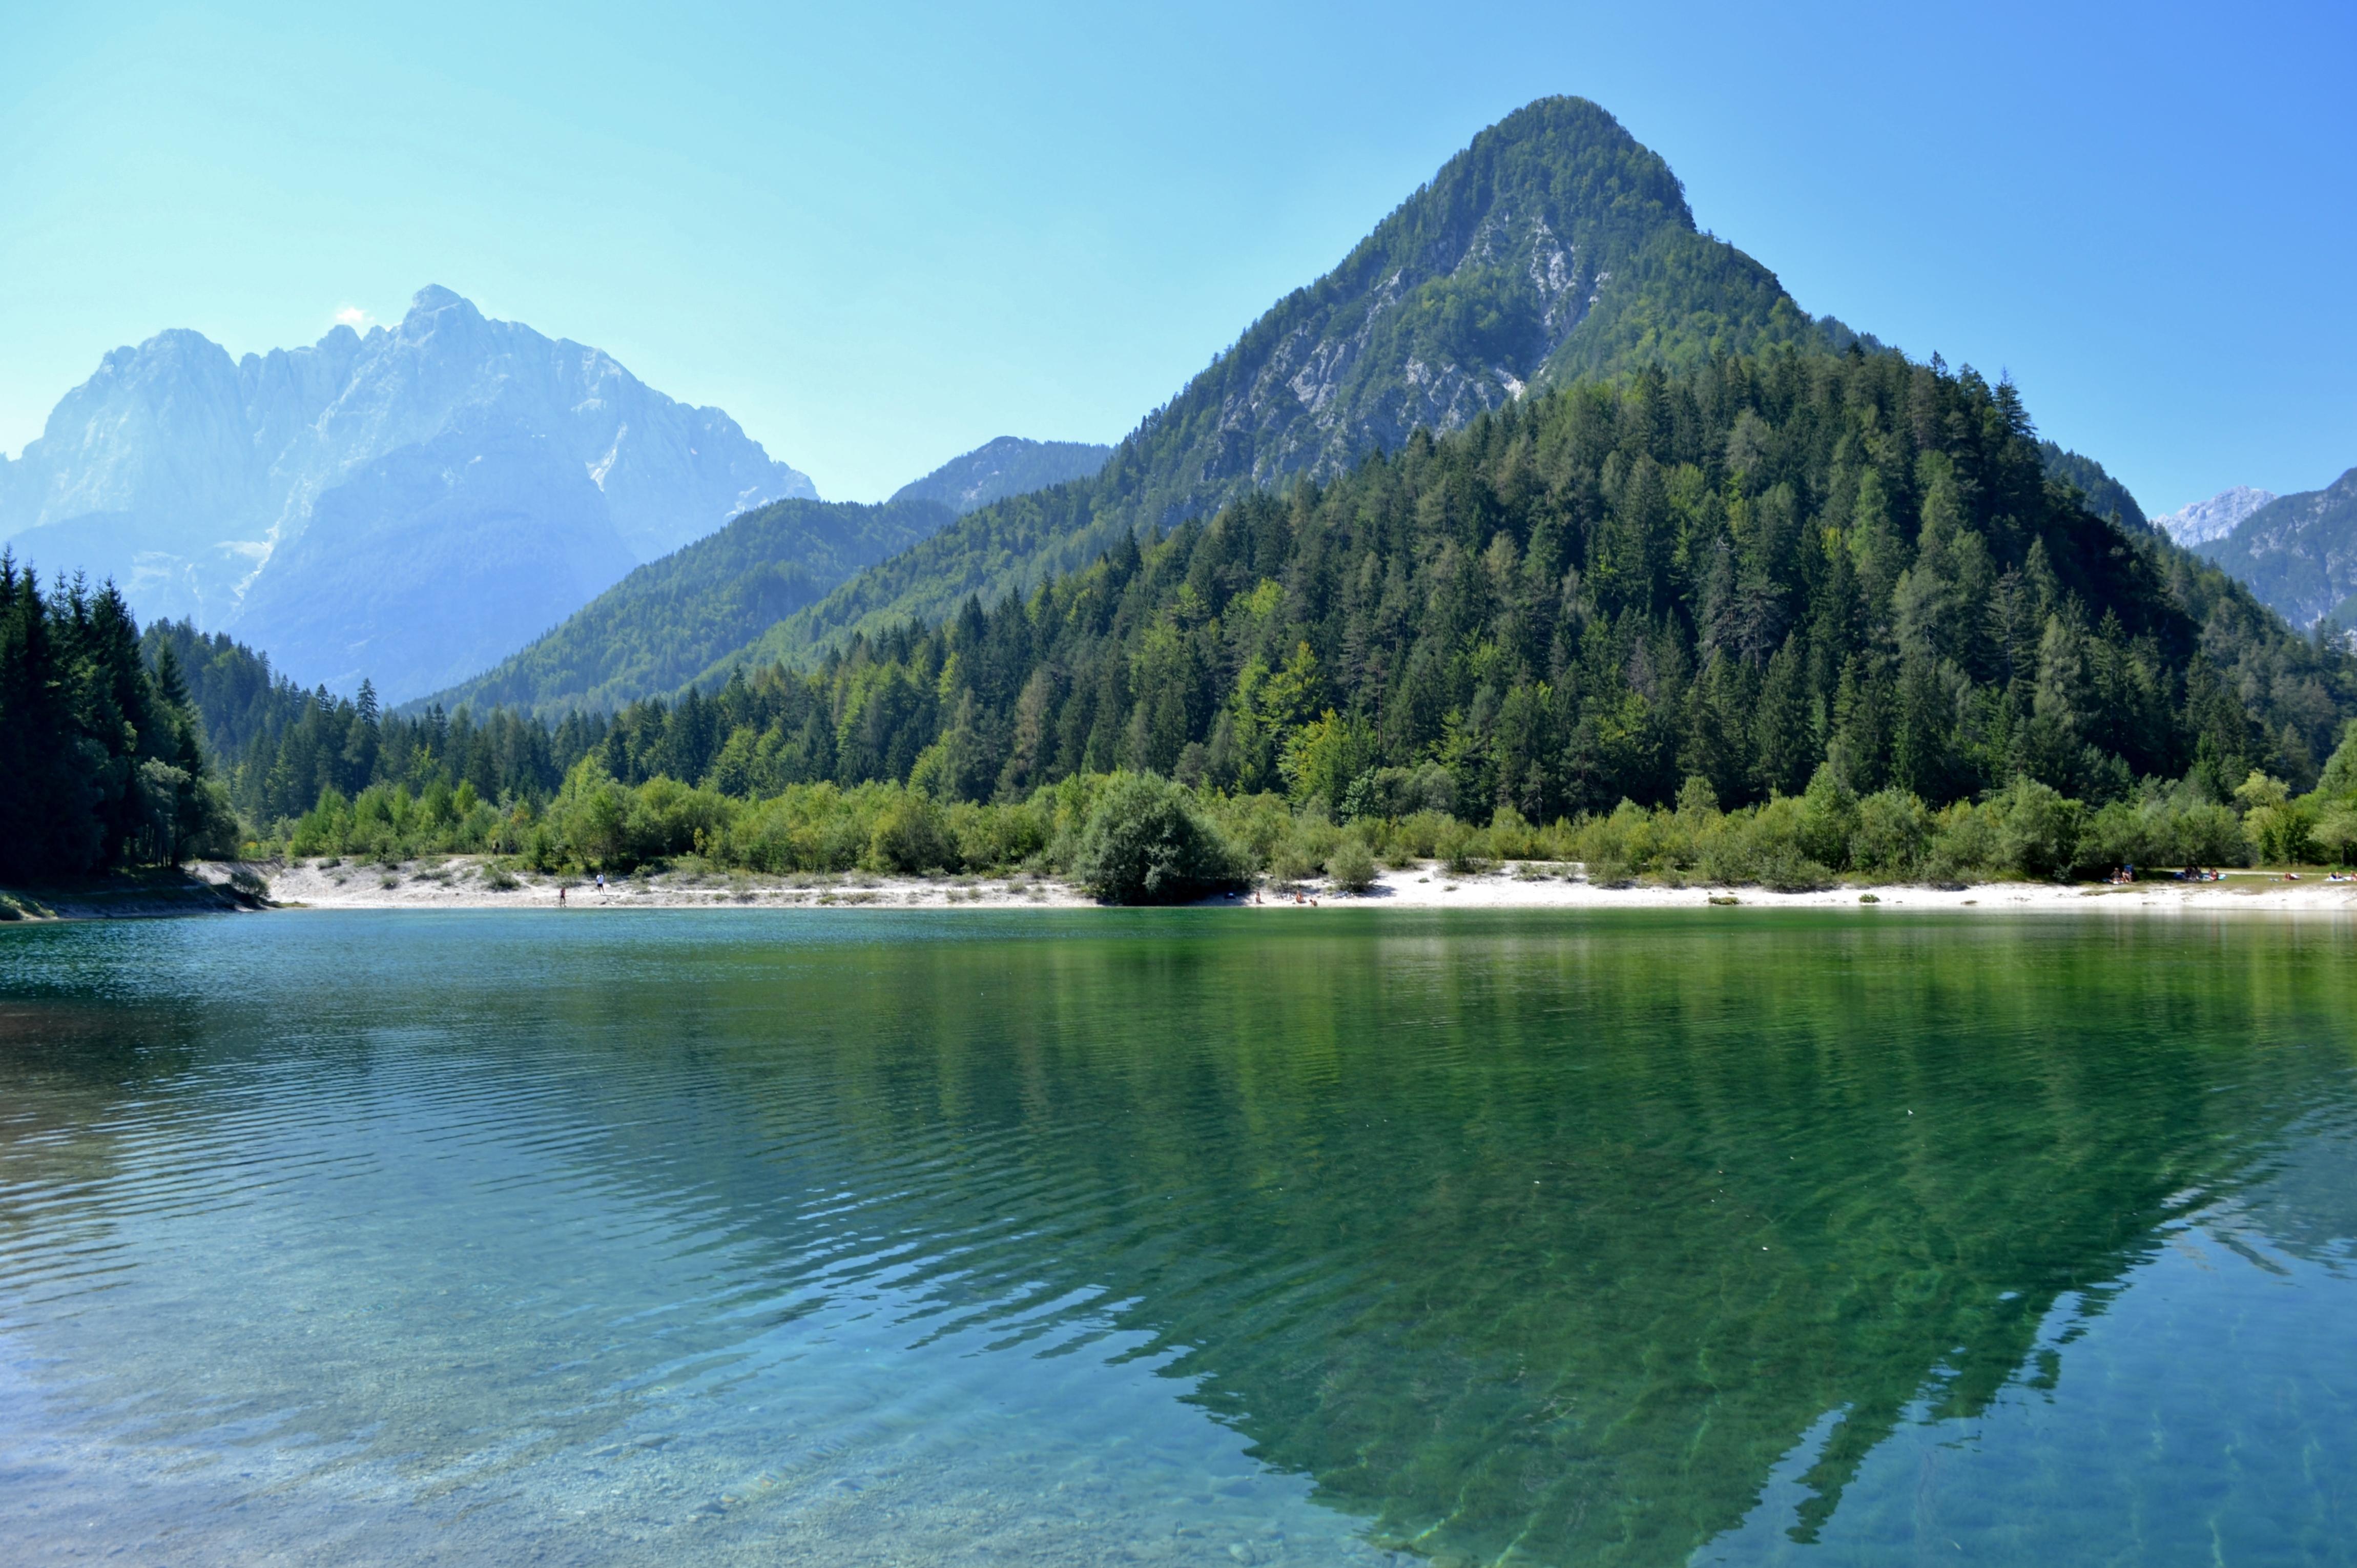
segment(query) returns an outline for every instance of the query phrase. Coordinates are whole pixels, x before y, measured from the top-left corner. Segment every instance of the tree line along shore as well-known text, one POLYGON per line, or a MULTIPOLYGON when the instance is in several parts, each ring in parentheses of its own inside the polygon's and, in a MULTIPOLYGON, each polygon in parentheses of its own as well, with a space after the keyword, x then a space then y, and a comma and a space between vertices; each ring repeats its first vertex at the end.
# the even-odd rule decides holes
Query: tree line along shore
POLYGON ((1119 900, 1174 898, 1258 878, 1355 880, 1383 863, 1580 862, 1593 877, 1686 877, 1768 887, 2091 875, 2119 866, 2346 861, 2357 848, 2357 660, 2332 636, 2299 637, 2231 580, 2151 532, 2091 514, 2075 488, 2048 477, 2013 389, 1895 354, 1728 356, 1544 395, 1328 479, 1240 499, 1210 520, 1121 538, 1093 564, 934 623, 857 628, 809 668, 771 665, 606 713, 382 713, 366 684, 350 699, 296 687, 246 648, 169 621, 139 631, 112 587, 42 586, 28 568, 0 563, 0 874, 16 882, 215 854, 390 858, 469 852, 531 868, 625 871, 677 860, 763 874, 1047 871, 1119 900))

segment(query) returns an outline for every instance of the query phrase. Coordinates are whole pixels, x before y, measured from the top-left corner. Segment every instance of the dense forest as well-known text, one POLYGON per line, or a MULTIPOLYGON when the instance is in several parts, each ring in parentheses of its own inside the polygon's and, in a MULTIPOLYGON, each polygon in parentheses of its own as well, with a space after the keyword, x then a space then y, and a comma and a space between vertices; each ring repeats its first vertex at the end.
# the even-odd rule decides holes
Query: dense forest
POLYGON ((94 591, 74 579, 44 593, 34 573, 0 551, 0 877, 28 879, 80 875, 123 866, 176 864, 188 854, 225 853, 235 847, 235 823, 205 765, 197 720, 176 660, 166 650, 151 662, 142 657, 139 634, 121 596, 110 584, 94 591))
POLYGON ((1253 496, 1168 532, 1123 536, 1102 560, 1033 591, 852 641, 812 668, 738 671, 718 688, 551 722, 511 711, 401 715, 293 686, 230 639, 167 622, 147 631, 148 664, 185 691, 215 751, 220 786, 258 840, 310 854, 481 848, 554 865, 626 866, 687 853, 767 870, 1004 866, 1043 855, 1069 865, 1106 800, 1147 801, 1207 847, 1181 883, 1327 866, 1347 839, 1370 854, 1580 858, 1608 866, 1803 883, 1836 873, 2050 872, 2119 861, 2290 859, 2357 842, 2357 752, 2343 750, 2306 802, 2357 703, 2357 664, 2341 643, 2295 635, 2233 581, 2143 527, 2099 519, 2048 468, 2014 390, 1890 354, 1776 352, 1537 395, 1439 440, 1424 434, 1331 482, 1253 496), (1107 784, 1117 774, 1174 780, 1174 798, 1107 784))
POLYGON ((2091 803, 2121 797, 2145 778, 2193 778, 2221 801, 2255 768, 2305 789, 2357 704, 2357 665, 2343 648, 2292 634, 2231 580, 2150 534, 2097 520, 2072 489, 2050 482, 2015 391, 1888 354, 1776 354, 1540 396, 1438 441, 1425 434, 1331 483, 1254 496, 1157 538, 1125 537, 1090 568, 988 607, 972 598, 948 621, 860 637, 806 674, 776 670, 706 699, 624 712, 606 746, 618 778, 645 777, 650 764, 757 794, 803 780, 917 779, 946 799, 1012 798, 1071 773, 1143 768, 1235 792, 1278 789, 1350 814, 1383 770, 1437 767, 1462 806, 1512 805, 1531 821, 1672 800, 1691 776, 1729 805, 1801 792, 1822 763, 1859 793, 1900 785, 1934 807, 2027 777, 2091 803))

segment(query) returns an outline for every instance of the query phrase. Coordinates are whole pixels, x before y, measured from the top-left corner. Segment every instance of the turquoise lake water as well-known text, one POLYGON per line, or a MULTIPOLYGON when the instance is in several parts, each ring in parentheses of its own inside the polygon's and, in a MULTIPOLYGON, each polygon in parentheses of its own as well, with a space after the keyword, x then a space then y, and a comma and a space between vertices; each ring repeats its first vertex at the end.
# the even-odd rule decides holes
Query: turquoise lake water
POLYGON ((2357 930, 2342 921, 1703 912, 1505 915, 723 911, 331 913, 0 929, 0 1561, 18 1563, 2347 1563, 2357 1558, 2357 930))

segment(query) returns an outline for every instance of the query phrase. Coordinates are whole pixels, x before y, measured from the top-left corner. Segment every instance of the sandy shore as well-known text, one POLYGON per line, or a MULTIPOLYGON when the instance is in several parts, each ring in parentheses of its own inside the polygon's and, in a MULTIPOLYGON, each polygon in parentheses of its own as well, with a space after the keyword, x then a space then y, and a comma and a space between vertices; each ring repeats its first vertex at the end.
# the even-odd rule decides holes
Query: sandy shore
MULTIPOLYGON (((1301 902, 1273 889, 1206 903, 1275 911, 1344 908, 1569 909, 1705 908, 1727 903, 1758 908, 1857 908, 1862 900, 1890 908, 2021 910, 2284 911, 2341 913, 2357 912, 2357 882, 2285 881, 2258 873, 2235 873, 2221 883, 2147 882, 2126 886, 1998 882, 1961 888, 1857 885, 1785 895, 1753 887, 1638 886, 1601 887, 1561 868, 1510 865, 1479 875, 1456 876, 1429 866, 1387 872, 1366 895, 1344 895, 1323 884, 1304 885, 1301 902)), ((510 887, 472 856, 411 861, 398 867, 316 861, 256 866, 278 905, 318 908, 557 908, 562 887, 567 909, 740 907, 776 908, 1089 908, 1093 901, 1065 882, 1026 876, 895 878, 858 874, 780 877, 679 873, 612 879, 602 892, 593 879, 515 873, 510 887)), ((226 879, 227 867, 201 874, 226 879)))

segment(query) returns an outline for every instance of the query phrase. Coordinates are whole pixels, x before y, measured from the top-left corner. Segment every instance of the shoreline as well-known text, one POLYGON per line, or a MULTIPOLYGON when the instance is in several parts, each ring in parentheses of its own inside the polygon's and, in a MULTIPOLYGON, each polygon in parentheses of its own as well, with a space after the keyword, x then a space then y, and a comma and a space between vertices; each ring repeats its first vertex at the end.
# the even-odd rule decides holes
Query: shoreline
MULTIPOLYGON (((1725 907, 1764 908, 1881 908, 2082 911, 2357 913, 2357 882, 2286 881, 2266 873, 2230 873, 2222 883, 2153 881, 2126 885, 1994 882, 1958 887, 1861 883, 1795 894, 1707 884, 1598 886, 1566 867, 1505 865, 1479 874, 1453 875, 1428 863, 1411 870, 1386 870, 1365 895, 1342 894, 1322 879, 1300 885, 1301 902, 1274 887, 1202 900, 1190 907, 1297 911, 1344 909, 1651 909, 1725 907)), ((372 864, 308 862, 195 867, 191 876, 213 886, 226 904, 231 876, 248 872, 267 880, 270 906, 281 908, 556 908, 561 886, 566 909, 716 908, 1095 908, 1104 907, 1060 879, 1028 876, 883 876, 862 873, 773 876, 683 871, 611 880, 602 894, 593 880, 567 875, 509 874, 510 887, 477 856, 435 856, 388 868, 372 864)))
POLYGON ((264 868, 237 863, 200 863, 175 871, 146 871, 60 884, 0 887, 0 929, 11 925, 120 919, 161 918, 201 914, 257 912, 268 907, 257 883, 238 878, 264 868))

